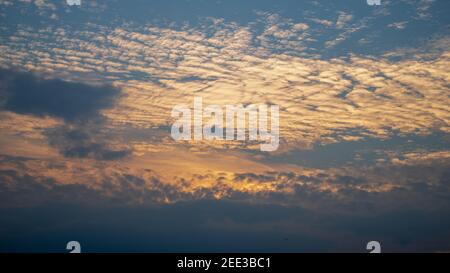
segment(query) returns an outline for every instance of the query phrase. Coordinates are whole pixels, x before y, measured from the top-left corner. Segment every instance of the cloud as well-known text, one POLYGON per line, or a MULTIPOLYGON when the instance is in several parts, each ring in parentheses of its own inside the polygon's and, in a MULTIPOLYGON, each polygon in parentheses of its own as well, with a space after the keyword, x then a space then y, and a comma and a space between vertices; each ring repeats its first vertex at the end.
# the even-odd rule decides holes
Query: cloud
MULTIPOLYGON (((224 200, 192 200, 163 205, 135 204, 124 205, 131 195, 144 197, 148 194, 158 200, 171 192, 167 186, 159 191, 143 193, 138 186, 142 182, 132 177, 124 177, 128 191, 123 191, 123 198, 107 199, 94 190, 82 185, 58 185, 48 180, 35 183, 32 177, 19 177, 13 172, 0 172, 0 176, 6 181, 20 181, 20 188, 6 190, 2 184, 0 213, 4 216, 0 220, 2 245, 0 251, 65 251, 64 247, 68 240, 75 238, 82 243, 84 252, 119 251, 123 252, 178 251, 206 252, 211 251, 242 251, 327 252, 340 251, 365 252, 365 243, 374 239, 381 241, 384 252, 425 251, 448 250, 448 232, 450 223, 445 216, 449 213, 448 208, 422 209, 420 205, 413 207, 398 206, 395 210, 381 211, 362 201, 352 205, 352 213, 309 207, 302 205, 287 206, 270 203, 249 203, 224 200), (42 196, 52 197, 51 201, 35 202, 42 196), (199 233, 203 236, 191 236, 199 233), (54 185, 50 190, 47 185, 54 185), (24 204, 21 200, 30 201, 24 204)), ((299 197, 309 199, 307 193, 298 191, 299 197)), ((393 198, 403 197, 399 190, 393 198)), ((336 200, 334 204, 338 209, 342 204, 336 200)), ((310 195, 310 200, 322 200, 310 195)), ((376 198, 382 204, 385 199, 376 198)), ((367 194, 361 198, 371 198, 367 194)))
MULTIPOLYGON (((110 136, 99 131, 105 130, 105 120, 101 112, 113 106, 120 93, 119 89, 105 85, 91 85, 66 81, 58 79, 51 79, 41 78, 33 74, 2 70, 0 74, 0 79, 2 83, 3 111, 9 111, 20 114, 29 115, 42 119, 49 118, 58 118, 63 120, 65 124, 56 122, 41 132, 41 136, 47 137, 50 147, 55 148, 64 156, 68 158, 94 158, 100 160, 116 160, 128 156, 131 152, 129 148, 112 140, 110 136)), ((17 121, 24 118, 9 116, 17 121)))
POLYGON ((333 24, 333 22, 325 19, 313 18, 310 19, 310 20, 316 23, 327 26, 327 27, 331 27, 333 24))
POLYGON ((405 29, 408 22, 409 21, 403 21, 401 22, 395 22, 388 25, 388 27, 392 28, 401 29, 405 29))
POLYGON ((417 6, 417 14, 419 19, 430 19, 432 15, 431 14, 429 11, 435 0, 420 0, 417 6))
MULTIPOLYGON (((448 131, 448 105, 446 68, 448 61, 446 50, 447 40, 441 39, 431 62, 415 51, 413 57, 392 61, 392 54, 377 59, 369 56, 351 55, 347 58, 323 59, 296 55, 301 49, 294 47, 293 39, 309 37, 311 28, 299 32, 295 31, 296 22, 267 14, 260 19, 266 24, 262 34, 257 37, 252 27, 223 22, 212 25, 209 35, 196 28, 177 29, 168 27, 146 26, 131 28, 127 26, 111 28, 93 25, 91 30, 74 32, 69 29, 46 29, 38 32, 28 28, 21 29, 14 37, 24 40, 44 36, 60 41, 62 46, 50 46, 46 49, 52 54, 42 51, 38 44, 10 41, 2 48, 7 54, 0 57, 3 66, 14 66, 71 81, 81 81, 96 85, 100 82, 110 82, 121 91, 122 96, 111 95, 102 100, 97 111, 93 105, 93 113, 101 113, 112 126, 127 126, 140 129, 159 128, 171 125, 170 110, 175 105, 186 102, 189 97, 201 94, 206 104, 275 103, 281 106, 281 144, 279 153, 298 148, 310 148, 316 143, 324 144, 354 137, 351 133, 358 129, 365 133, 358 138, 371 137, 385 139, 391 136, 392 132, 430 134, 436 131, 448 131), (292 55, 279 51, 277 44, 296 53, 292 55), (273 29, 282 30, 275 41, 273 29), (97 31, 101 31, 103 35, 97 35, 97 31), (262 43, 254 43, 255 38, 262 43)), ((256 145, 235 143, 215 143, 185 143, 191 147, 209 145, 213 148, 252 150, 256 145)), ((144 146, 165 150, 164 145, 154 145, 149 141, 138 144, 141 153, 144 146)), ((356 27, 344 28, 343 40, 347 37, 346 31, 351 32, 364 26, 364 22, 359 21, 356 27)))
MULTIPOLYGON (((438 220, 449 211, 448 139, 450 116, 448 91, 449 73, 449 41, 442 32, 427 43, 404 48, 383 47, 384 55, 378 56, 368 48, 366 54, 355 53, 355 47, 346 47, 356 37, 379 38, 369 23, 378 26, 377 15, 360 18, 356 12, 340 12, 330 9, 331 17, 305 15, 306 23, 274 13, 258 13, 256 21, 240 23, 220 18, 201 19, 197 25, 188 22, 181 25, 156 23, 128 24, 44 25, 11 27, 1 40, 0 66, 8 69, 1 72, 0 151, 1 206, 5 208, 47 204, 52 200, 65 204, 132 206, 123 219, 139 206, 172 208, 189 204, 192 212, 178 210, 170 216, 189 216, 218 232, 230 229, 230 236, 238 234, 245 238, 257 228, 260 232, 253 242, 266 238, 269 250, 282 250, 321 249, 354 250, 356 245, 379 236, 396 249, 436 249, 448 246, 447 241, 438 241, 448 234, 448 225, 439 226, 438 220), (175 142, 170 139, 171 108, 180 103, 191 105, 193 96, 202 96, 205 104, 267 103, 280 105, 281 146, 277 153, 260 153, 258 145, 248 142, 175 142), (201 201, 208 205, 220 203, 220 218, 210 210, 196 218, 201 201), (419 228, 402 237, 403 221, 416 218, 419 228), (429 246, 424 235, 414 243, 412 239, 424 231, 437 232, 429 246), (381 228, 379 223, 387 221, 394 225, 381 228), (273 244, 279 235, 289 239, 273 244)), ((152 218, 143 212, 131 220, 146 219, 156 226, 161 218, 152 218)), ((80 223, 91 218, 80 215, 80 223)), ((219 239, 222 247, 233 247, 219 239)), ((184 226, 177 222, 170 222, 175 227, 184 226)), ((114 214, 112 208, 104 217, 114 214)), ((382 26, 395 22, 383 21, 382 26)), ((8 234, 15 237, 12 227, 8 234)))
POLYGON ((35 115, 39 117, 48 116, 61 118, 67 121, 83 120, 91 117, 100 115, 100 111, 104 109, 112 106, 116 98, 120 94, 119 90, 109 86, 93 86, 81 83, 77 83, 69 82, 57 79, 43 79, 28 73, 22 73, 3 70, 0 73, 1 84, 3 85, 2 95, 5 99, 2 109, 18 113, 35 115))
POLYGON ((61 126, 47 131, 48 139, 50 146, 57 148, 65 157, 72 158, 93 158, 99 160, 118 160, 130 155, 132 151, 124 144, 118 143, 118 141, 111 140, 110 132, 108 133, 103 133, 99 130, 104 129, 104 124, 100 122, 93 122, 93 124, 84 123, 82 124, 61 126))
MULTIPOLYGON (((53 4, 48 2, 49 1, 43 0, 35 0, 34 3, 39 9, 46 9, 55 10, 56 8, 57 7, 53 4)), ((27 0, 26 0, 23 2, 31 2, 27 0)))
POLYGON ((340 29, 342 28, 349 22, 353 19, 353 16, 354 15, 343 12, 339 12, 339 15, 335 24, 336 26, 336 28, 340 29))

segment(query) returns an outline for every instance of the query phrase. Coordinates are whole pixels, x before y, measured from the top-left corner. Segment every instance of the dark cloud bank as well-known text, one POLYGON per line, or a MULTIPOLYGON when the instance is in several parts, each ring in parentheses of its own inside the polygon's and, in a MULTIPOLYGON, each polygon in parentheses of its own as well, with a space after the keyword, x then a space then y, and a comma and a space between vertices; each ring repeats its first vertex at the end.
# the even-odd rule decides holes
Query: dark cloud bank
POLYGON ((11 209, 0 208, 1 220, 0 251, 8 251, 65 252, 65 244, 72 239, 80 241, 85 252, 214 252, 328 252, 339 251, 366 252, 365 245, 369 240, 381 240, 384 252, 408 251, 448 251, 449 242, 448 231, 450 224, 448 218, 442 217, 444 211, 425 212, 421 210, 397 211, 380 215, 335 215, 325 212, 312 212, 299 207, 284 207, 279 205, 238 203, 222 200, 199 200, 159 206, 86 206, 55 203, 34 207, 26 207, 11 209))
POLYGON ((0 242, 0 252, 28 251, 45 252, 65 252, 65 244, 72 239, 80 241, 85 252, 241 252, 332 252, 336 251, 365 252, 365 244, 373 239, 382 242, 383 252, 449 251, 450 242, 450 219, 444 216, 449 214, 448 196, 442 196, 444 204, 439 205, 434 196, 437 192, 422 193, 423 189, 398 190, 385 194, 354 191, 346 193, 352 200, 335 199, 328 194, 312 191, 305 188, 296 189, 298 200, 290 205, 276 204, 276 196, 258 197, 237 193, 236 199, 215 200, 207 198, 200 200, 186 193, 181 193, 174 187, 154 179, 149 189, 141 178, 123 174, 117 185, 109 184, 106 180, 104 189, 115 194, 107 196, 82 184, 64 185, 50 179, 36 181, 34 177, 19 174, 13 171, 0 171, 0 180, 13 181, 16 185, 0 184, 0 242), (161 204, 158 200, 180 198, 185 200, 171 204, 161 204), (147 200, 139 204, 129 202, 136 199, 147 200))
POLYGON ((25 73, 7 70, 0 70, 0 96, 2 100, 2 109, 21 114, 31 115, 39 117, 49 116, 63 119, 66 125, 50 130, 47 134, 50 145, 57 148, 65 157, 92 158, 103 160, 110 160, 119 159, 130 154, 129 149, 111 149, 106 136, 101 133, 105 121, 99 112, 114 106, 116 100, 121 94, 120 90, 108 85, 97 86, 81 83, 70 82, 59 79, 44 79, 30 73, 25 73))
POLYGON ((98 116, 100 110, 113 106, 115 100, 120 93, 118 89, 106 85, 100 86, 94 86, 82 83, 69 82, 58 79, 43 79, 29 73, 23 73, 5 70, 0 70, 0 80, 2 88, 2 95, 5 99, 3 109, 22 114, 28 114, 41 117, 46 116, 61 118, 67 121, 72 122, 80 120, 84 120, 98 116))

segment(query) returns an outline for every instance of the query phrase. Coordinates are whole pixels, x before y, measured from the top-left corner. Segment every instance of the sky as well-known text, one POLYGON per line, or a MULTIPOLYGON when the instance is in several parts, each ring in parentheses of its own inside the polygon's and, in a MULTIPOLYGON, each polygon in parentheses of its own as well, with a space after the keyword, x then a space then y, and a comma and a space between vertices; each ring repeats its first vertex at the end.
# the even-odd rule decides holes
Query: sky
POLYGON ((380 241, 383 252, 450 252, 450 2, 446 0, 381 0, 381 5, 368 5, 366 0, 341 1, 203 0, 81 0, 81 5, 70 5, 64 0, 0 0, 0 252, 64 252, 67 241, 79 241, 84 252, 366 252, 367 241, 380 241), (181 103, 193 107, 194 97, 201 97, 204 105, 279 105, 279 147, 274 151, 261 151, 259 143, 252 141, 191 140, 177 141, 171 137, 172 109, 181 103))

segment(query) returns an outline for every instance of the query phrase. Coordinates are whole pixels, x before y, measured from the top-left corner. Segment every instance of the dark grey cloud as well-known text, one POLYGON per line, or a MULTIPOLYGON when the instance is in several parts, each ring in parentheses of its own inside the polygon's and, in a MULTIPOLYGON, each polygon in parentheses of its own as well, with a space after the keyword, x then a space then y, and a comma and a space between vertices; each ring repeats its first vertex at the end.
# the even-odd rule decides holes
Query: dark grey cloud
POLYGON ((119 90, 108 85, 96 86, 80 83, 70 82, 59 79, 44 79, 30 73, 24 73, 7 70, 0 70, 0 76, 2 104, 3 109, 22 114, 28 114, 38 116, 51 116, 61 118, 67 121, 85 120, 99 115, 99 111, 113 106, 115 100, 120 94, 119 90))
MULTIPOLYGON (((161 182, 157 177, 145 179, 119 171, 112 177, 104 177, 101 188, 94 188, 81 184, 62 184, 52 179, 35 177, 12 170, 0 172, 0 181, 9 181, 0 185, 0 251, 54 251, 63 252, 66 241, 77 240, 81 242, 85 252, 115 251, 128 252, 178 252, 238 251, 261 252, 319 252, 344 251, 365 252, 365 244, 372 240, 381 241, 384 252, 409 251, 448 251, 450 247, 449 235, 450 221, 445 216, 450 213, 448 193, 449 179, 441 185, 432 186, 422 182, 418 176, 408 188, 400 188, 385 193, 367 192, 350 187, 336 195, 329 192, 320 191, 313 185, 297 185, 293 194, 272 193, 255 196, 230 190, 230 197, 214 201, 214 193, 223 190, 220 186, 202 189, 202 192, 186 193, 179 190, 177 186, 161 182), (172 204, 164 204, 165 200, 181 200, 172 204)), ((348 176, 338 176, 333 183, 353 185, 365 182, 348 176)), ((266 173, 276 178, 306 179, 302 176, 290 173, 266 173)), ((246 179, 254 175, 243 174, 241 178, 246 179)), ((10 162, 15 160, 6 158, 10 162)))
POLYGON ((286 207, 270 204, 260 205, 213 200, 202 200, 155 206, 87 206, 55 202, 34 207, 19 207, 12 209, 0 209, 1 242, 0 252, 28 251, 41 252, 66 252, 65 245, 68 241, 76 240, 81 243, 84 252, 249 252, 330 252, 339 251, 366 252, 365 246, 368 241, 377 240, 381 242, 383 252, 412 251, 447 251, 450 247, 448 233, 450 221, 441 217, 449 211, 436 211, 429 213, 420 210, 400 211, 383 214, 352 215, 348 214, 333 214, 325 212, 314 212, 298 207, 286 207))
POLYGON ((47 130, 48 141, 51 146, 57 148, 62 155, 71 158, 91 158, 101 160, 114 160, 123 158, 131 154, 131 150, 126 146, 122 144, 112 144, 114 141, 114 136, 112 131, 104 129, 104 120, 100 119, 80 124, 79 123, 67 125, 47 130))
MULTIPOLYGON (((302 149, 297 149, 278 155, 272 155, 266 159, 269 162, 295 164, 306 167, 319 168, 327 168, 347 166, 371 166, 375 165, 378 159, 388 159, 388 152, 401 155, 402 153, 413 152, 418 150, 439 151, 446 151, 450 143, 449 137, 445 134, 440 132, 434 132, 428 135, 419 135, 415 134, 401 135, 393 131, 391 137, 387 139, 381 139, 370 137, 366 137, 357 141, 350 141, 342 140, 338 142, 324 145, 318 143, 314 145, 313 149, 308 150, 302 149)), ((337 138, 340 134, 356 136, 361 136, 360 132, 352 130, 348 130, 333 134, 329 137, 337 138)))
POLYGON ((130 154, 130 150, 110 150, 104 147, 104 145, 97 143, 92 143, 92 144, 67 148, 63 152, 64 156, 69 157, 76 157, 83 158, 92 157, 101 160, 113 160, 122 158, 130 154))
MULTIPOLYGON (((100 192, 92 190, 88 186, 81 184, 60 184, 55 179, 49 178, 42 178, 20 173, 15 170, 1 170, 0 173, 0 197, 0 207, 8 207, 12 208, 26 204, 29 206, 39 206, 51 202, 62 202, 67 205, 72 204, 78 204, 81 202, 85 204, 97 202, 97 204, 105 203, 107 200, 103 198, 100 192), (4 182, 9 181, 9 183, 4 182)), ((8 161, 14 161, 14 158, 7 158, 8 161)), ((22 157, 21 161, 25 161, 22 157)), ((24 169, 26 167, 21 164, 24 169)))
POLYGON ((31 115, 40 117, 47 116, 62 118, 66 123, 60 127, 49 129, 47 135, 49 144, 59 150, 62 155, 71 158, 92 158, 100 160, 114 160, 129 156, 130 150, 125 147, 113 147, 111 138, 105 130, 105 120, 100 114, 101 110, 112 107, 120 94, 120 90, 108 85, 96 86, 82 83, 70 82, 58 79, 44 79, 30 73, 25 73, 8 70, 0 70, 0 88, 1 106, 3 110, 7 110, 17 113, 31 115))

